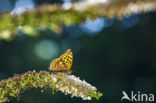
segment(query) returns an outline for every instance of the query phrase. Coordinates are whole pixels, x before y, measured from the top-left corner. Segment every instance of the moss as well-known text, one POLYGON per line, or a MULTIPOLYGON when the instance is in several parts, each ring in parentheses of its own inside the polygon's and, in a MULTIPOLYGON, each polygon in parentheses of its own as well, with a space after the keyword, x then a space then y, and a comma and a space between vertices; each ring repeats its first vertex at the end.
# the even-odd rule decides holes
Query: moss
POLYGON ((80 80, 76 77, 72 75, 68 75, 64 73, 55 74, 44 71, 40 71, 39 73, 34 71, 30 71, 20 75, 14 75, 14 77, 12 77, 6 80, 2 80, 0 83, 0 103, 7 102, 9 102, 11 98, 19 98, 19 95, 26 90, 32 88, 41 88, 46 89, 47 87, 52 88, 53 91, 61 91, 66 94, 70 94, 73 96, 80 97, 85 100, 88 99, 89 101, 92 97, 93 98, 99 99, 102 95, 101 93, 97 92, 96 88, 85 82, 80 80))
POLYGON ((45 5, 25 12, 20 15, 11 15, 8 13, 4 13, 0 15, 0 39, 10 40, 15 36, 17 35, 18 31, 21 31, 30 36, 34 36, 38 33, 38 29, 49 29, 53 31, 58 33, 62 31, 62 26, 70 26, 74 24, 80 24, 84 21, 88 19, 94 19, 99 17, 110 18, 121 18, 127 15, 138 13, 151 11, 155 11, 156 9, 155 4, 156 6, 156 1, 154 0, 143 0, 127 1, 123 2, 123 0, 118 0, 118 2, 114 2, 112 1, 107 4, 98 4, 90 5, 84 2, 76 3, 71 4, 71 8, 67 9, 63 9, 63 5, 55 5, 57 4, 49 5, 45 5), (130 9, 135 6, 137 9, 135 10, 130 9), (150 4, 150 10, 145 7, 149 6, 150 4), (20 25, 20 30, 18 29, 19 27, 20 25))

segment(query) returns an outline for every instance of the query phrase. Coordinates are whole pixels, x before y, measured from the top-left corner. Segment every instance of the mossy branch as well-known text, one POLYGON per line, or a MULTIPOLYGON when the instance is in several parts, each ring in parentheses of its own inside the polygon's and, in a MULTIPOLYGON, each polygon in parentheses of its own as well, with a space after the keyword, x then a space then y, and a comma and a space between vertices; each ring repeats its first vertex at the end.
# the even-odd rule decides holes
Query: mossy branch
MULTIPOLYGON (((99 17, 112 18, 121 18, 125 16, 137 13, 139 13, 151 11, 155 11, 156 9, 156 0, 104 0, 107 2, 97 2, 93 3, 87 2, 90 0, 86 0, 82 2, 70 3, 65 3, 61 5, 54 5, 56 4, 50 5, 46 5, 30 10, 27 11, 19 15, 14 14, 12 15, 9 13, 4 13, 0 15, 0 39, 2 39, 11 40, 15 35, 16 37, 17 32, 21 31, 29 35, 33 35, 37 34, 38 30, 42 30, 49 29, 55 32, 60 32, 62 28, 62 24, 63 25, 69 26, 75 24, 80 24, 84 21, 88 19, 94 19, 99 17)), ((102 0, 100 1, 105 1, 103 0, 102 0)))
POLYGON ((43 88, 45 89, 49 87, 50 88, 54 91, 58 91, 58 90, 66 94, 71 94, 72 97, 80 97, 84 100, 90 100, 93 98, 99 99, 102 95, 102 93, 97 92, 97 89, 93 86, 84 81, 82 81, 77 77, 76 77, 73 75, 68 75, 64 73, 59 73, 55 74, 44 71, 40 71, 39 73, 34 71, 30 71, 21 75, 14 75, 14 77, 12 77, 6 80, 2 80, 0 83, 0 103, 9 102, 11 98, 18 98, 21 93, 28 89, 33 88, 43 88))

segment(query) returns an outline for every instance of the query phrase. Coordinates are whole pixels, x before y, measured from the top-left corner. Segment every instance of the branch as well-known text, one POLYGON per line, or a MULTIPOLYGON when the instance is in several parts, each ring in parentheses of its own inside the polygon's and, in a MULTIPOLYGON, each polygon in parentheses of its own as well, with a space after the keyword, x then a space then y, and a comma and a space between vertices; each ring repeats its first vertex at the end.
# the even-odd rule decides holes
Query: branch
POLYGON ((147 12, 152 11, 156 11, 156 0, 97 0, 97 3, 93 0, 86 0, 82 2, 70 3, 65 3, 61 5, 54 5, 56 4, 50 5, 46 5, 30 10, 28 10, 23 13, 19 15, 13 14, 15 15, 10 15, 10 13, 4 13, 0 15, 0 38, 2 39, 11 40, 15 35, 16 37, 17 33, 22 31, 24 33, 33 36, 37 34, 39 29, 40 30, 44 30, 49 29, 55 32, 61 32, 62 28, 63 25, 70 26, 74 24, 80 24, 84 21, 88 19, 94 19, 99 17, 110 18, 120 18, 133 14, 147 12))
POLYGON ((58 90, 66 94, 71 94, 72 97, 80 97, 84 100, 90 100, 93 98, 99 99, 102 95, 102 93, 97 92, 97 89, 93 86, 84 81, 82 81, 77 77, 76 77, 73 75, 68 75, 64 73, 59 73, 55 74, 44 71, 40 71, 39 73, 34 71, 30 71, 21 75, 14 75, 14 77, 12 77, 6 80, 2 80, 0 83, 0 103, 7 102, 9 102, 12 97, 13 99, 13 97, 18 99, 19 95, 26 90, 30 89, 31 88, 40 88, 38 87, 45 89, 48 87, 52 88, 53 91, 58 91, 58 90))

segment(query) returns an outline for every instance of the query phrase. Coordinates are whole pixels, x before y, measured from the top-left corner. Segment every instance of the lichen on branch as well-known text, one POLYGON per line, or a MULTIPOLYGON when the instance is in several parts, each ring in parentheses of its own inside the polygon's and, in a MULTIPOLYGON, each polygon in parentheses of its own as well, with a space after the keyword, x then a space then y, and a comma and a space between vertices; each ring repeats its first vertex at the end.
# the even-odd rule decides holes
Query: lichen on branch
POLYGON ((71 97, 79 97, 83 99, 84 100, 90 100, 93 98, 99 99, 102 95, 102 93, 96 91, 98 90, 93 86, 92 86, 83 80, 83 81, 73 75, 69 75, 65 73, 56 73, 58 74, 51 73, 44 71, 40 71, 39 73, 34 71, 30 71, 20 75, 15 75, 12 77, 6 80, 2 80, 0 83, 0 103, 8 102, 13 98, 18 98, 21 93, 31 88, 41 88, 45 89, 49 87, 50 88, 54 91, 60 91, 64 93, 65 94, 71 94, 71 97))
POLYGON ((7 13, 4 13, 0 15, 0 39, 3 39, 10 40, 20 31, 21 31, 26 34, 31 35, 36 35, 38 32, 38 30, 44 30, 49 29, 55 32, 61 32, 62 27, 63 25, 70 26, 74 24, 80 24, 84 21, 88 19, 94 19, 99 17, 110 18, 121 18, 128 15, 139 13, 152 11, 156 11, 156 0, 101 0, 101 2, 87 2, 90 1, 94 1, 92 0, 85 0, 81 2, 71 3, 65 3, 61 5, 55 5, 57 4, 49 5, 44 5, 34 9, 30 10, 28 10, 19 15, 7 13))

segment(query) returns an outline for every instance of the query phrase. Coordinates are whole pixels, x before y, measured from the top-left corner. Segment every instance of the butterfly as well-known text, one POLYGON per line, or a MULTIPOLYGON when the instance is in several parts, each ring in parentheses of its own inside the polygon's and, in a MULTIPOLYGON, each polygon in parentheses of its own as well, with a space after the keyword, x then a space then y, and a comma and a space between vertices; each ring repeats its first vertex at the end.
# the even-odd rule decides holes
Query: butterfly
POLYGON ((54 59, 50 64, 50 68, 49 66, 50 71, 57 72, 69 72, 72 66, 73 62, 73 54, 71 50, 72 49, 68 49, 67 51, 58 58, 54 59))

